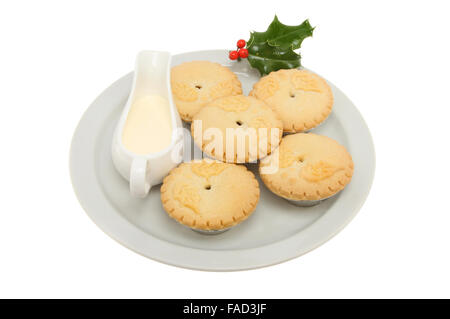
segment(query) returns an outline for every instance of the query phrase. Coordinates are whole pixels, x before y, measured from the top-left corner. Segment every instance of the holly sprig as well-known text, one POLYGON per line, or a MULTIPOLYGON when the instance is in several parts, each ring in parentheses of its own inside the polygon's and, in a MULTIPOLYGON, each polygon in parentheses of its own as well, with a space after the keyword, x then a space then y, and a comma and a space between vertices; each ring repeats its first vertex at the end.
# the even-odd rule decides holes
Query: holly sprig
MULTIPOLYGON (((301 66, 300 62, 301 58, 300 54, 294 51, 300 48, 302 43, 305 38, 312 36, 314 29, 307 20, 296 26, 291 26, 281 23, 275 15, 273 20, 265 32, 251 32, 250 38, 247 42, 246 50, 245 54, 251 66, 257 69, 262 76, 281 69, 288 69, 297 68, 301 66)), ((237 51, 231 51, 229 55, 230 59, 239 59, 242 48, 237 51)))

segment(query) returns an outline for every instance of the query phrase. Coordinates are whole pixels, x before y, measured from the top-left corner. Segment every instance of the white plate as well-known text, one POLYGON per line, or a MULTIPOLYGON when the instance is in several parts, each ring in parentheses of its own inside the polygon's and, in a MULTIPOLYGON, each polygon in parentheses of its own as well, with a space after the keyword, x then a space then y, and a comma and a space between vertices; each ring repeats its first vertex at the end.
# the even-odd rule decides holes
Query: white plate
MULTIPOLYGON (((355 169, 352 181, 340 194, 314 207, 307 208, 297 207, 271 193, 260 180, 261 198, 256 210, 247 221, 219 235, 202 235, 179 224, 170 218, 164 211, 161 204, 159 186, 152 188, 150 196, 142 200, 130 197, 128 184, 113 167, 110 152, 113 131, 130 91, 132 76, 131 72, 114 83, 96 99, 82 117, 73 137, 70 156, 70 169, 74 190, 82 206, 93 221, 106 233, 123 245, 147 257, 165 263, 186 268, 215 271, 225 271, 251 269, 276 264, 299 256, 321 245, 341 230, 356 214, 366 199, 373 179, 375 166, 375 153, 369 130, 357 109, 342 92, 330 83, 335 99, 333 111, 327 120, 313 132, 334 138, 348 149, 354 159, 355 169)), ((173 65, 192 60, 210 60, 229 66, 237 73, 246 95, 259 76, 256 70, 250 68, 245 60, 239 63, 229 61, 226 50, 192 52, 175 55, 172 61, 173 65)), ((255 165, 248 166, 256 173, 255 165)))

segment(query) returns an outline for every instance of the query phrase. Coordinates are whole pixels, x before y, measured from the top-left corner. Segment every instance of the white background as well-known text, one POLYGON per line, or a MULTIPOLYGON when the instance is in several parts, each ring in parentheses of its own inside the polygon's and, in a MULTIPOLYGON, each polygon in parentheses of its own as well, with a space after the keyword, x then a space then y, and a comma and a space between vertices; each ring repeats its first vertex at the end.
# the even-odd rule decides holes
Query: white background
POLYGON ((450 186, 449 143, 449 126, 450 22, 445 1, 212 1, 2 1, 0 5, 0 88, 1 105, 0 130, 2 155, 0 223, 0 297, 82 297, 221 298, 412 297, 450 297, 450 211, 447 199, 450 186), (344 91, 360 109, 372 132, 377 154, 377 166, 374 184, 368 199, 358 215, 340 234, 319 248, 297 259, 275 266, 258 270, 229 273, 212 273, 180 269, 149 260, 121 246, 102 232, 86 215, 77 201, 70 182, 68 163, 71 138, 78 121, 91 102, 111 83, 132 69, 136 53, 142 49, 168 50, 174 53, 205 49, 232 49, 239 38, 247 39, 250 30, 264 31, 275 13, 285 24, 297 24, 307 18, 317 27, 312 38, 305 40, 302 48, 303 64, 327 78, 344 91))

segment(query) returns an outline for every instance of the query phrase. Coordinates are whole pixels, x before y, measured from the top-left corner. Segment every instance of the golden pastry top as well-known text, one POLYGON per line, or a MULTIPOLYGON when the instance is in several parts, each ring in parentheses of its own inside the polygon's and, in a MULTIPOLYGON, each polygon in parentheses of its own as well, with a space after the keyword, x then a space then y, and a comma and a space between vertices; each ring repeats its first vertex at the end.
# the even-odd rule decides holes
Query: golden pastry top
POLYGON ((283 131, 293 133, 306 131, 316 126, 325 120, 332 110, 333 102, 333 94, 331 89, 325 80, 316 74, 306 70, 292 69, 286 70, 282 69, 275 72, 272 72, 255 83, 252 90, 249 95, 254 96, 266 102, 279 116, 283 122, 283 131))
POLYGON ((298 133, 285 136, 282 140, 279 147, 269 156, 261 161, 260 166, 260 171, 262 180, 268 187, 272 191, 278 195, 289 199, 302 200, 315 200, 328 197, 343 189, 350 182, 353 172, 353 162, 351 157, 345 148, 334 140, 328 137, 311 133, 298 133), (265 170, 269 173, 264 173, 266 166, 276 167, 272 170, 265 170))
POLYGON ((205 106, 193 117, 194 125, 191 125, 191 133, 194 138, 195 143, 208 155, 215 159, 232 163, 241 162, 249 162, 266 156, 272 152, 278 145, 281 139, 283 130, 282 123, 277 114, 268 106, 262 101, 252 96, 236 95, 221 98, 213 101, 205 106), (222 147, 214 147, 215 142, 220 142, 222 147), (245 144, 243 148, 241 146, 245 144))
POLYGON ((218 175, 224 171, 227 167, 227 166, 215 161, 210 161, 202 160, 204 161, 197 162, 193 162, 191 166, 192 171, 197 175, 205 178, 208 179, 212 176, 214 176, 218 175))
POLYGON ((218 230, 230 227, 243 221, 253 212, 259 199, 259 185, 253 174, 242 165, 230 164, 218 162, 211 162, 211 159, 180 164, 166 176, 161 187, 161 201, 166 212, 173 218, 183 224, 193 228, 208 230, 218 230))
POLYGON ((214 101, 209 104, 211 106, 215 106, 219 107, 228 112, 241 112, 245 111, 249 108, 251 104, 250 100, 246 97, 242 95, 236 95, 234 96, 228 96, 214 101))
POLYGON ((321 160, 314 163, 309 163, 304 166, 301 170, 301 176, 307 180, 311 182, 317 182, 330 177, 339 170, 339 168, 328 162, 321 160))
POLYGON ((173 82, 172 85, 172 91, 176 98, 182 101, 188 102, 192 102, 197 100, 198 98, 198 94, 196 90, 193 86, 186 84, 188 83, 177 82, 173 82))
POLYGON ((191 121, 193 115, 199 111, 203 106, 215 99, 231 95, 242 94, 242 89, 241 84, 236 75, 228 68, 219 64, 208 61, 191 61, 173 67, 171 71, 171 84, 174 101, 182 119, 186 121, 191 121))
POLYGON ((320 88, 318 79, 313 76, 312 73, 306 72, 296 72, 292 74, 291 79, 292 84, 295 89, 299 90, 315 92, 322 92, 321 88, 320 88))
POLYGON ((250 121, 250 125, 251 127, 259 129, 260 128, 270 128, 271 126, 271 124, 268 119, 260 116, 254 118, 250 121))
POLYGON ((198 206, 201 199, 198 190, 194 187, 187 184, 179 184, 174 187, 173 193, 174 199, 178 201, 183 205, 186 207, 190 208, 192 210, 197 214, 199 214, 199 208, 198 206))
POLYGON ((279 84, 278 80, 273 77, 269 76, 264 76, 260 81, 256 83, 254 87, 253 94, 256 98, 264 100, 274 95, 274 93, 278 90, 280 85, 279 84))

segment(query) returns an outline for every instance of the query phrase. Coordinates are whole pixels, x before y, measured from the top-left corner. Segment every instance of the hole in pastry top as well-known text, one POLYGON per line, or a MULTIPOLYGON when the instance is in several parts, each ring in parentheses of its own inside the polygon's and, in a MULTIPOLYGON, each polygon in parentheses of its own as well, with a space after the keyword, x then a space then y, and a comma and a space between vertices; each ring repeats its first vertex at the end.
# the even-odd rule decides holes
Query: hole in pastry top
POLYGON ((202 86, 200 85, 195 85, 195 88, 198 89, 202 89, 202 86))
POLYGON ((239 127, 240 126, 244 123, 242 121, 238 120, 237 119, 236 123, 239 127))
POLYGON ((300 156, 296 159, 300 162, 303 163, 304 161, 304 157, 302 156, 300 156))
POLYGON ((207 190, 210 190, 211 189, 211 185, 205 185, 205 187, 203 187, 207 190))
POLYGON ((291 98, 295 98, 295 93, 291 92, 289 94, 291 98))

